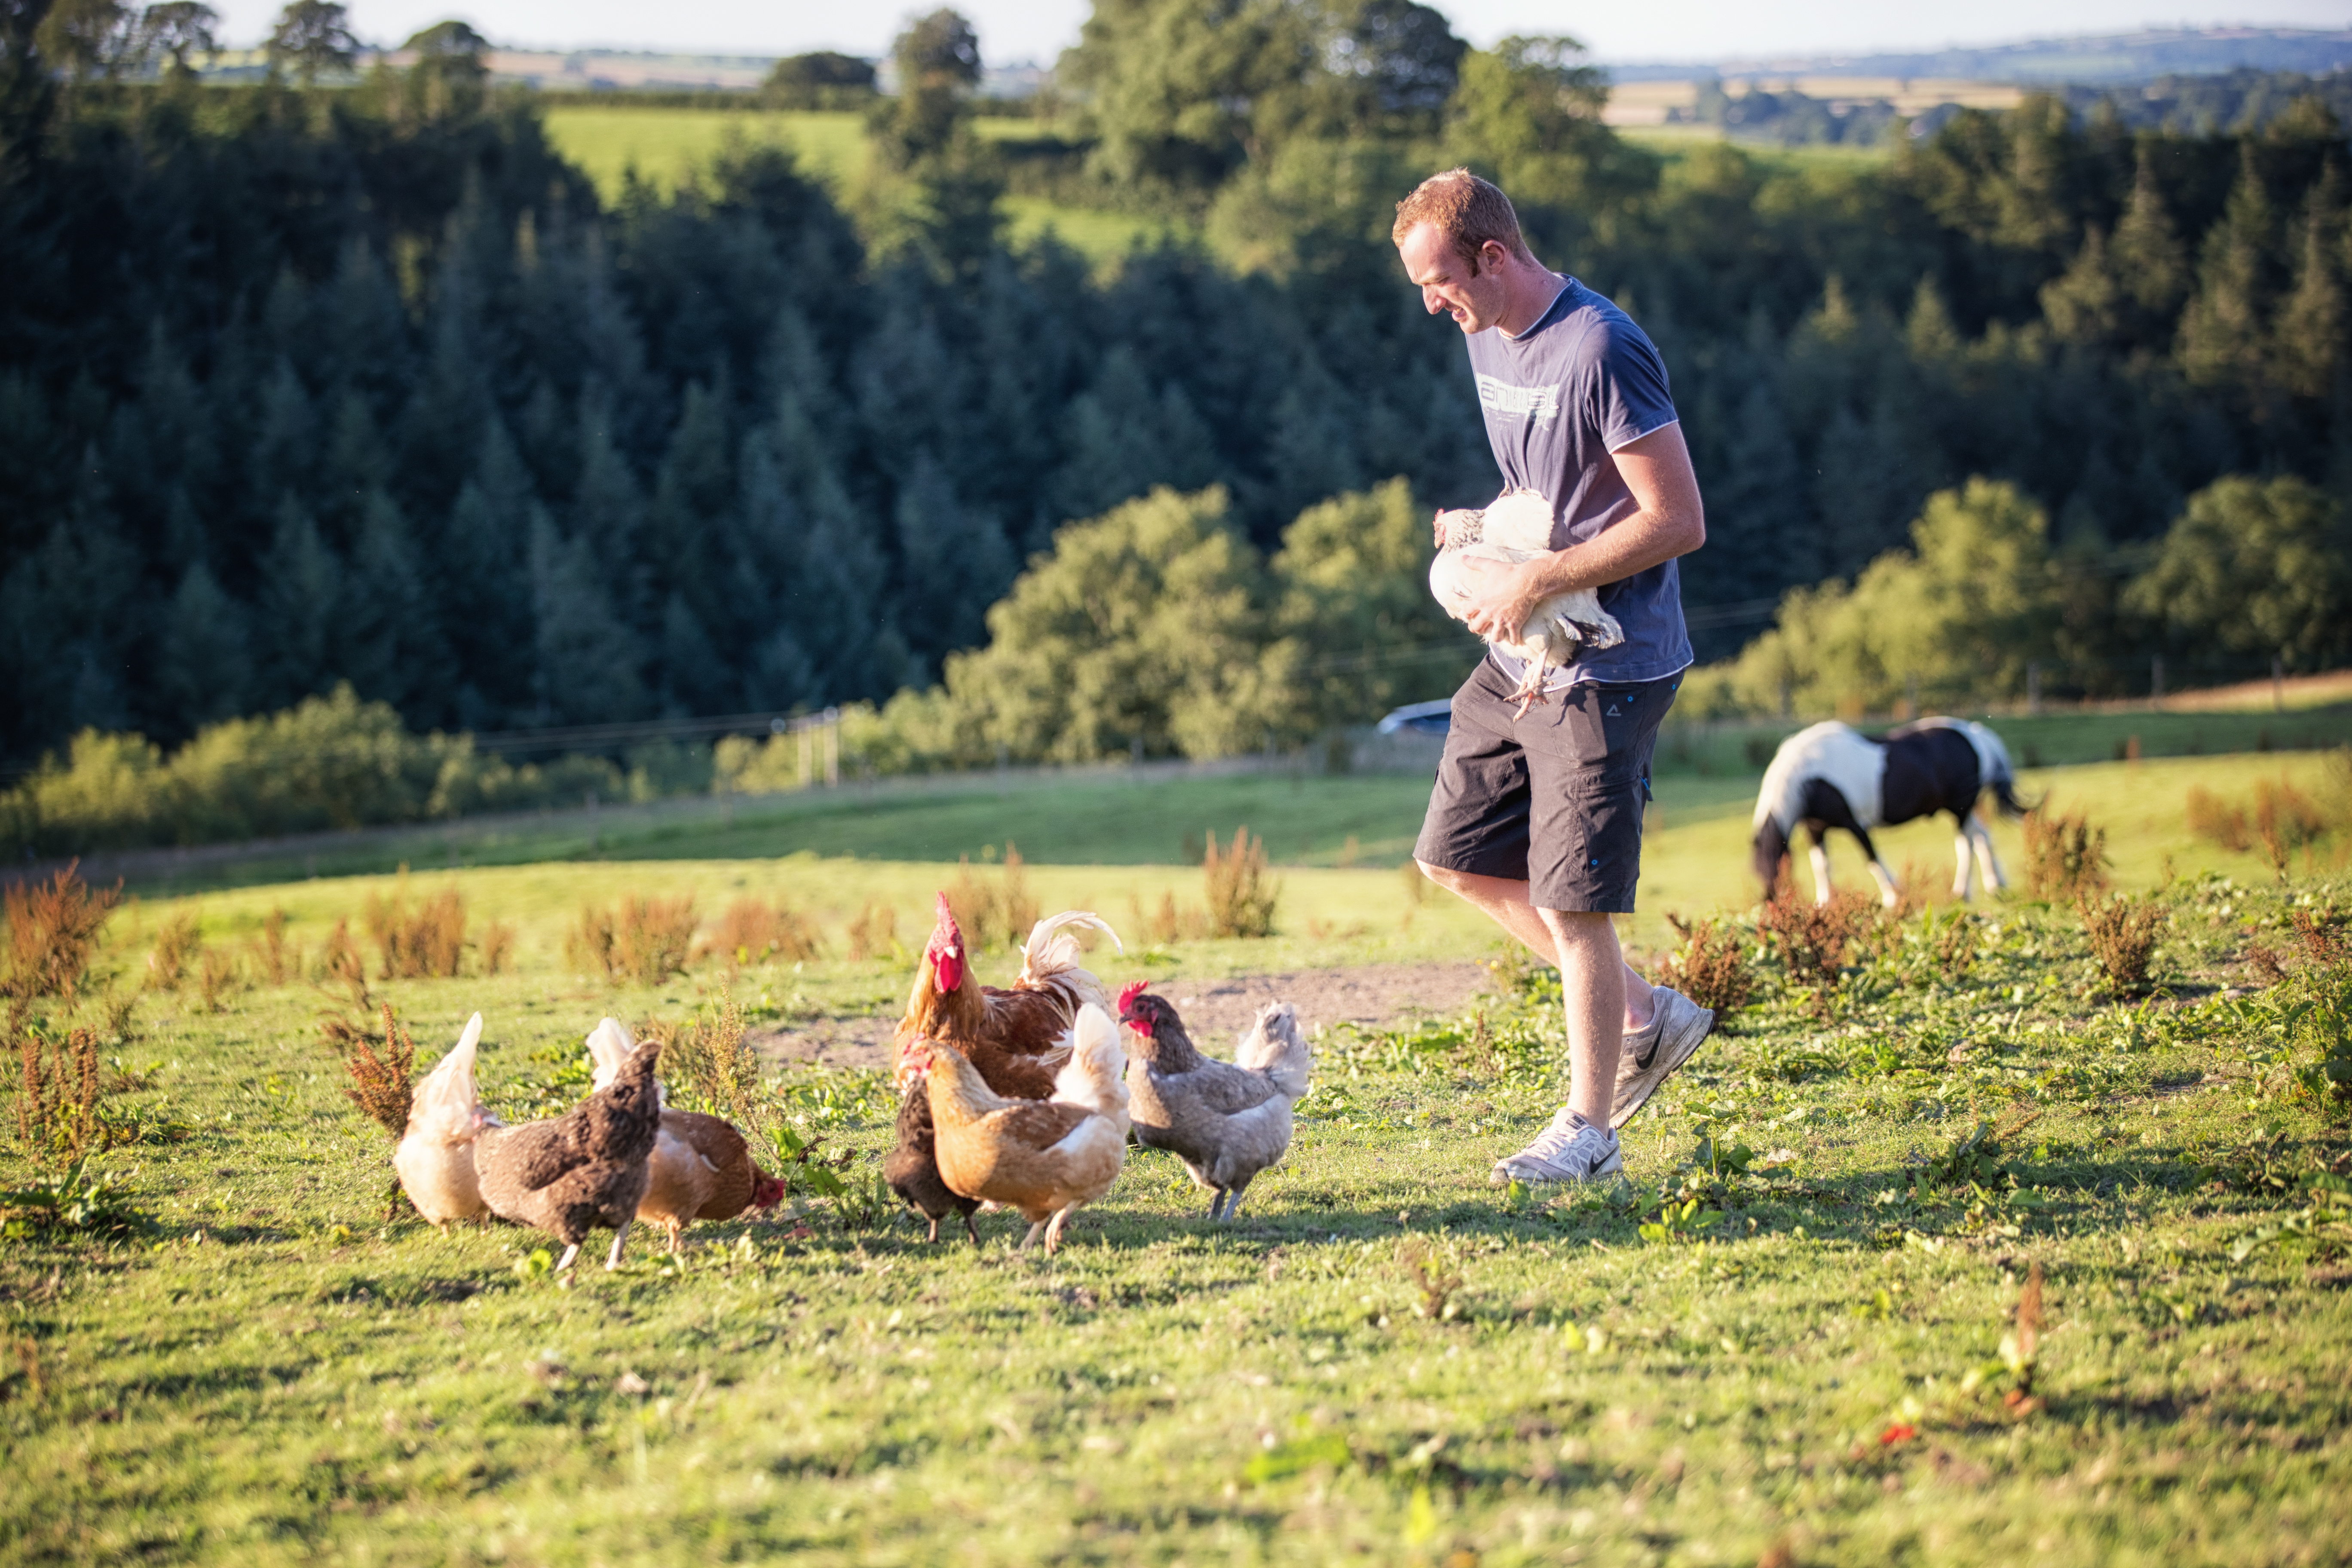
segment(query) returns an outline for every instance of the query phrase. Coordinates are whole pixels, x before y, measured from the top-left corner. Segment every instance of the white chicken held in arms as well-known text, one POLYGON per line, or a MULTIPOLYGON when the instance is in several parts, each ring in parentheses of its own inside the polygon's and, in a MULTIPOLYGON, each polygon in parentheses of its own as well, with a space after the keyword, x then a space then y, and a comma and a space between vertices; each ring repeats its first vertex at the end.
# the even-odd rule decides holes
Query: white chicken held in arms
MULTIPOLYGON (((1550 504, 1536 490, 1509 490, 1485 509, 1449 513, 1444 540, 1430 569, 1430 587, 1441 605, 1455 619, 1465 619, 1481 574, 1471 569, 1473 563, 1513 566, 1551 552, 1553 515, 1550 504)), ((1489 639, 1493 646, 1523 660, 1527 668, 1517 693, 1521 716, 1531 703, 1543 701, 1542 690, 1550 672, 1590 651, 1615 647, 1625 641, 1622 626, 1600 605, 1595 589, 1586 588, 1555 595, 1538 604, 1514 640, 1489 639)))
POLYGON ((484 1024, 480 1013, 471 1016, 457 1044, 414 1090, 407 1126, 394 1151, 394 1167, 403 1189, 424 1218, 445 1229, 451 1221, 476 1219, 489 1212, 479 1189, 475 1160, 475 1142, 483 1124, 496 1124, 479 1108, 475 1076, 477 1052, 484 1024))

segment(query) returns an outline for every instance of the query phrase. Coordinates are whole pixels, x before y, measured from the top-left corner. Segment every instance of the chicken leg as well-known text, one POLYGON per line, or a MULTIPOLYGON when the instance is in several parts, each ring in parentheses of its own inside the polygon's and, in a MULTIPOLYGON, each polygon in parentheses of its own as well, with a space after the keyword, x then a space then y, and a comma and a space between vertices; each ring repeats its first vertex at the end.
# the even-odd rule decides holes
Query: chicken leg
POLYGON ((624 1243, 630 1226, 625 1222, 617 1230, 605 1266, 608 1271, 617 1269, 622 1259, 624 1243))
POLYGON ((1237 1218, 1244 1192, 1254 1176, 1254 1173, 1244 1175, 1226 1191, 1223 1218, 1228 1224, 1237 1218))
POLYGON ((575 1243, 568 1245, 555 1267, 554 1272, 559 1274, 568 1270, 573 1266, 580 1249, 580 1244, 575 1243))

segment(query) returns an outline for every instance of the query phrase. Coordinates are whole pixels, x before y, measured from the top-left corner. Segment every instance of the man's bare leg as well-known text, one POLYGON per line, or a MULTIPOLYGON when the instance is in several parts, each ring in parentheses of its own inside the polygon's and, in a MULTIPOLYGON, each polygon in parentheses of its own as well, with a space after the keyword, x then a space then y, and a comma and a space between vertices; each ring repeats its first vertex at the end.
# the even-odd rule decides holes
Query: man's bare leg
MULTIPOLYGON (((1562 961, 1559 940, 1546 917, 1557 911, 1539 911, 1530 904, 1528 882, 1473 874, 1416 862, 1425 876, 1479 909, 1538 957, 1561 970, 1564 992, 1568 993, 1572 1043, 1575 990, 1568 984, 1570 970, 1562 961)), ((1646 981, 1622 960, 1612 927, 1608 949, 1617 958, 1622 998, 1622 1032, 1637 1031, 1649 1026, 1654 1013, 1652 989, 1646 981)), ((1593 916, 1604 928, 1610 924, 1606 916, 1593 916)))
POLYGON ((1554 937, 1562 979, 1571 1077, 1569 1108, 1594 1127, 1608 1130, 1627 1012, 1627 973, 1612 922, 1607 914, 1541 910, 1540 920, 1554 937))

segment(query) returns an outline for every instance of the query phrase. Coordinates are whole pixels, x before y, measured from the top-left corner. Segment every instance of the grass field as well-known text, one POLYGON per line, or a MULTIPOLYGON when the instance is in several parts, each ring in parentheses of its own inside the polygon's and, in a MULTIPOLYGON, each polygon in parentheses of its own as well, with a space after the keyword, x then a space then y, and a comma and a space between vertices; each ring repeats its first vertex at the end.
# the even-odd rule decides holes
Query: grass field
MULTIPOLYGON (((1409 858, 1429 790, 1418 775, 1148 777, 1129 781, 1113 774, 997 785, 983 777, 877 792, 815 791, 724 804, 679 802, 635 812, 562 813, 549 819, 360 836, 322 850, 252 853, 132 883, 149 900, 201 894, 205 915, 250 931, 273 902, 355 911, 370 879, 411 863, 421 883, 435 885, 457 865, 489 917, 521 920, 532 939, 551 942, 583 896, 694 891, 712 911, 738 887, 789 900, 836 931, 875 896, 893 901, 905 929, 919 930, 929 890, 960 857, 984 867, 1012 844, 1026 858, 1041 898, 1098 908, 1117 919, 1174 890, 1188 897, 1204 836, 1246 826, 1262 838, 1290 891, 1285 942, 1314 922, 1368 932, 1340 963, 1433 956, 1431 930, 1451 919, 1450 908, 1433 898, 1416 904, 1398 869, 1409 858)), ((2264 873, 2253 851, 2232 853, 2189 832, 2184 805, 2191 786, 2244 802, 2259 780, 2287 780, 2311 794, 2340 788, 2325 755, 2281 753, 2151 760, 2028 771, 2022 793, 2104 823, 2118 883, 2137 889, 2205 868, 2250 879, 2264 873)), ((1669 941, 1664 914, 1742 907, 1754 897, 1747 854, 1753 778, 1661 774, 1645 847, 1640 912, 1627 924, 1630 940, 1647 949, 1669 941)), ((1924 890, 1948 885, 1952 866, 1948 818, 1884 830, 1874 837, 1888 863, 1924 890)), ((1865 876, 1851 839, 1832 842, 1832 877, 1860 887, 1865 876)), ((2018 866, 2022 839, 2016 823, 1994 822, 1995 843, 2008 866, 2018 866)), ((2338 867, 2336 851, 2315 851, 2313 871, 2338 867)))
MULTIPOLYGON (((808 171, 824 180, 845 203, 853 205, 866 177, 866 139, 861 116, 845 112, 566 107, 545 111, 547 132, 556 150, 588 174, 605 201, 618 196, 629 169, 658 191, 672 191, 732 138, 787 147, 808 171)), ((1003 202, 1010 233, 1016 244, 1030 242, 1050 229, 1063 242, 1097 262, 1111 258, 1184 230, 1137 216, 1062 206, 1036 197, 1013 196, 1003 202)), ((978 121, 982 134, 1019 133, 1029 129, 1025 121, 978 121)))
MULTIPOLYGON (((1555 1006, 1532 978, 1487 1004, 1487 1020, 1324 1033, 1297 1144, 1235 1227, 1213 1229, 1172 1163, 1141 1152, 1056 1260, 1010 1253, 1010 1222, 982 1216, 988 1247, 931 1247, 865 1191, 891 1108, 877 1077, 785 1068, 766 1081, 761 1111, 847 1160, 848 1199, 798 1198, 775 1222, 701 1226, 682 1263, 647 1250, 558 1289, 530 1260, 534 1237, 385 1219, 386 1142, 347 1104, 313 1018, 335 1001, 313 983, 147 992, 105 1052, 125 1074, 102 1103, 125 1141, 92 1163, 117 1188, 72 1227, 0 1238, 1 1557, 17 1562, 624 1563, 800 1556, 815 1563, 1705 1563, 2328 1562, 2352 1553, 2352 1522, 2333 1500, 2352 1430, 2352 1226, 2317 1172, 2347 1159, 2342 1130, 2285 1093, 2268 1013, 2218 997, 2250 940, 2290 949, 2289 912, 2352 901, 2325 870, 2288 889, 2186 834, 2181 795, 2320 768, 2315 757, 2240 757, 2084 767, 2030 781, 2108 825, 2122 881, 2150 886, 2174 858, 2153 1003, 2103 1001, 2074 918, 2013 897, 1962 927, 1912 919, 1871 944, 1821 1005, 1752 946, 1745 962, 1761 992, 1626 1134, 1630 1182, 1583 1196, 1496 1192, 1483 1178, 1558 1102, 1555 1006), (2036 1263, 2047 1317, 2028 1401, 2000 1344, 2036 1263), (1704 1133, 1774 1159, 1724 1172, 1694 1153, 1704 1133)), ((596 857, 414 874, 413 894, 457 886, 472 919, 518 924, 515 967, 496 977, 373 982, 416 1031, 424 1066, 481 1009, 485 1097, 508 1117, 547 1112, 579 1092, 579 1038, 600 1015, 681 1017, 729 983, 759 1024, 896 1010, 907 964, 842 957, 841 922, 869 900, 895 905, 908 946, 952 864, 842 858, 839 837, 896 818, 902 857, 1022 840, 1041 902, 1087 901, 1121 922, 1161 890, 1194 898, 1197 871, 1112 858, 1123 819, 1140 856, 1206 805, 1246 807, 1317 855, 1316 792, 1347 785, 1365 843, 1414 781, 1318 780, 1246 780, 1190 781, 1161 827, 1137 802, 1089 817, 1079 795, 960 798, 885 815, 835 802, 712 841, 608 842, 596 857), (688 890, 710 911, 741 891, 784 897, 817 918, 827 955, 618 990, 572 974, 560 936, 582 900, 688 890), (1048 863, 1057 822, 1101 864, 1048 863)), ((1092 960, 1114 982, 1487 953, 1487 932, 1390 868, 1295 867, 1273 941, 1147 943, 1092 960)), ((306 952, 391 879, 328 877, 144 900, 115 919, 99 979, 133 985, 163 921, 192 905, 215 953, 236 953, 276 906, 306 952)), ((1727 781, 1692 780, 1654 829, 1646 903, 1687 878, 1687 909, 1738 899, 1746 803, 1727 781)), ((2291 981, 2323 1005, 2289 1027, 2352 1016, 2341 970, 2291 981)), ((0 1187, 58 1175, 22 1134, 0 1156, 0 1187)), ((1941 831, 1888 848, 1946 873, 1941 831)), ((108 1026, 96 1002, 46 1025, 108 1026)))

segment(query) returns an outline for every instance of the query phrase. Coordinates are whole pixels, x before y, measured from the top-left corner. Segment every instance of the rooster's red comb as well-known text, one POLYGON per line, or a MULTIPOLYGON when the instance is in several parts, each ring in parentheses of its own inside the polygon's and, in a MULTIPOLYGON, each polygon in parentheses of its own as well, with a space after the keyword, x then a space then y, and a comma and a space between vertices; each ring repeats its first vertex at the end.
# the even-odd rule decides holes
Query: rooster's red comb
POLYGON ((1149 981, 1140 980, 1131 983, 1121 989, 1118 1000, 1119 1016, 1123 1018, 1130 1010, 1135 1001, 1144 994, 1149 984, 1149 981))

